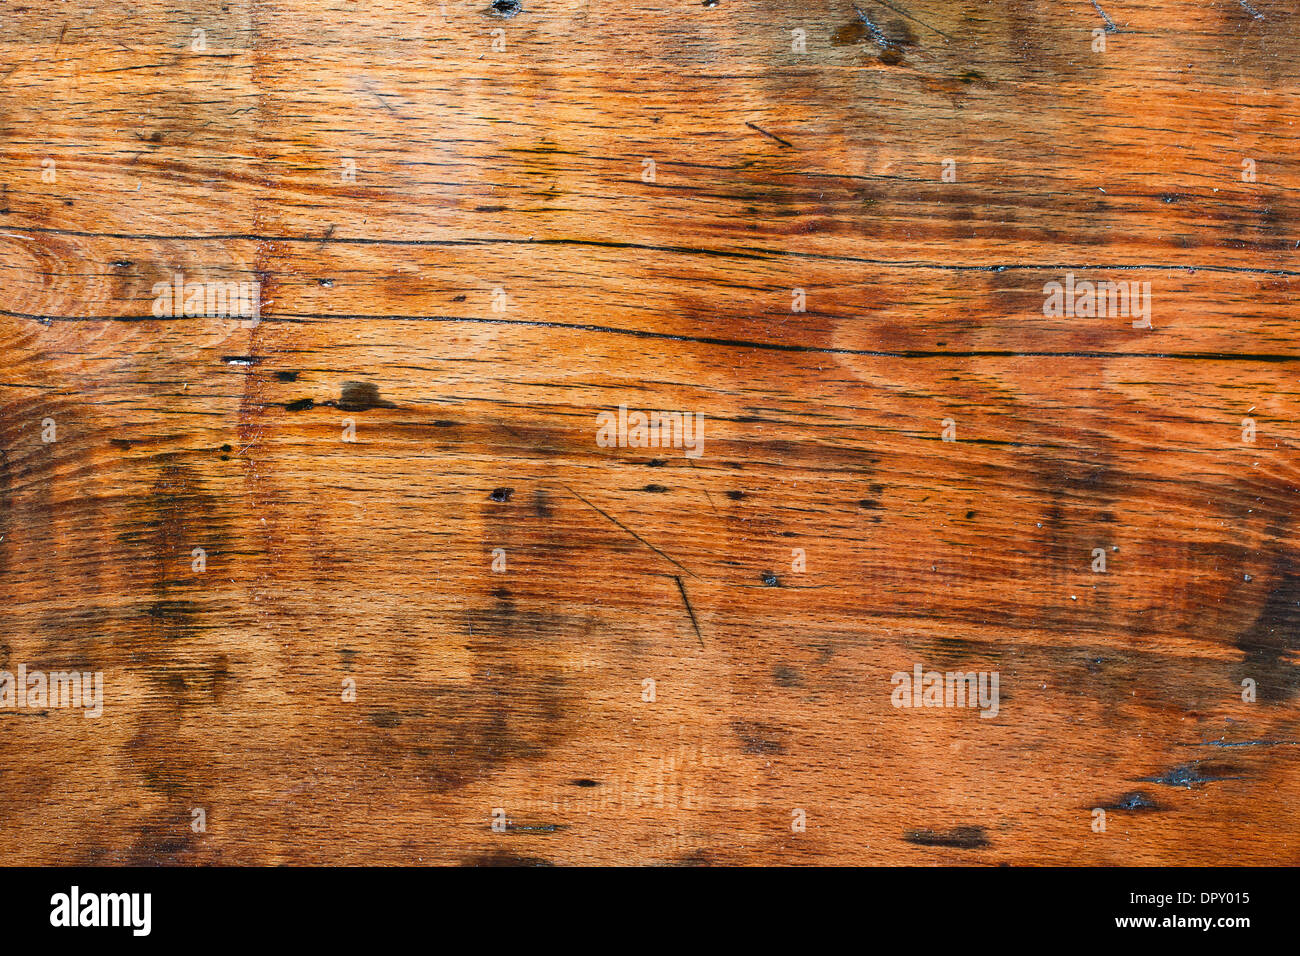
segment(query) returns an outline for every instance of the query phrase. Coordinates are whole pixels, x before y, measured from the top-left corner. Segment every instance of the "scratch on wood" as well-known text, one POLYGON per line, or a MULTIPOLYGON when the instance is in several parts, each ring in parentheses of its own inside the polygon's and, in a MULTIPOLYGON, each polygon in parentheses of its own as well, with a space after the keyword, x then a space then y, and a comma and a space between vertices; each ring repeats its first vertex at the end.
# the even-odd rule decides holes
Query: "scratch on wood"
POLYGON ((1181 745, 1188 747, 1215 747, 1222 748, 1288 746, 1300 746, 1300 741, 1288 740, 1266 739, 1264 740, 1230 741, 1206 741, 1181 745))
POLYGON ((1167 786, 1191 789, 1198 784, 1245 779, 1240 776, 1223 775, 1215 772, 1213 768, 1202 769, 1201 760, 1177 766, 1158 776, 1151 776, 1139 778, 1142 782, 1158 783, 1167 786))
POLYGON ((678 561, 660 549, 649 542, 627 526, 600 508, 588 501, 571 488, 566 485, 564 487, 579 500, 659 555, 692 577, 698 577, 678 561))
POLYGON ((1096 0, 1091 0, 1093 6, 1101 16, 1105 22, 1106 26, 1105 28, 1106 32, 1117 32, 1118 28, 1114 22, 1099 5, 1096 0))
POLYGON ((888 50, 893 48, 893 44, 882 30, 865 14, 854 4, 853 8, 858 17, 867 28, 873 40, 881 49, 888 50))
POLYGON ((377 99, 381 106, 394 115, 398 115, 396 109, 389 104, 384 98, 384 95, 372 90, 367 90, 377 99))
POLYGON ((774 140, 786 148, 793 148, 791 143, 780 137, 762 128, 751 122, 746 122, 745 125, 761 134, 774 140))
MULTIPOLYGON (((701 487, 709 504, 715 515, 721 517, 721 514, 718 510, 706 485, 701 487)), ((693 469, 695 467, 692 459, 688 458, 686 460, 689 466, 693 469)))
POLYGON ((699 626, 686 590, 680 576, 673 576, 689 615, 701 647, 703 648, 704 644, 699 626))

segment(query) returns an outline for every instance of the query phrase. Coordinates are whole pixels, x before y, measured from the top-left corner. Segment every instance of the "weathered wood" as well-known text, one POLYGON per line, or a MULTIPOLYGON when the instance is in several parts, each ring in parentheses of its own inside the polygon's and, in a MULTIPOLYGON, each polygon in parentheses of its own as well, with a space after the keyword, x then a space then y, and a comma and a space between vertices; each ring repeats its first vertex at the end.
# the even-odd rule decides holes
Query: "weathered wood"
POLYGON ((0 706, 0 863, 1300 863, 1300 557, 1295 550, 1300 352, 1296 343, 1299 14, 1282 0, 1101 3, 1114 31, 1091 2, 640 4, 528 0, 508 18, 479 3, 144 2, 125 12, 78 0, 54 8, 5 1, 0 19, 0 670, 103 672, 104 713, 0 706), (999 673, 999 710, 895 708, 892 676, 914 668, 999 673), (703 453, 599 445, 598 414, 620 407, 703 414, 703 453), (1150 283, 1152 329, 1120 316, 1044 316, 1045 285, 1075 279, 1150 283), (155 287, 179 273, 192 282, 258 282, 260 318, 154 315, 155 287))

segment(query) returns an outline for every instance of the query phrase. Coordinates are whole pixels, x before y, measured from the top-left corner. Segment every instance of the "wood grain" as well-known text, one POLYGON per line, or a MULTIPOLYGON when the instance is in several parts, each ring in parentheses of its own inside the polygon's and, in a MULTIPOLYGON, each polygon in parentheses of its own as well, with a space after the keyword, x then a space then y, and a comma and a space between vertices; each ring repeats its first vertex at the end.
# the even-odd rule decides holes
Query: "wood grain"
POLYGON ((1037 4, 1019 0, 600 2, 282 0, 0 3, 0 669, 102 671, 104 711, 0 709, 0 863, 1300 864, 1300 554, 1297 550, 1300 13, 1283 0, 1141 0, 1037 4), (893 707, 891 675, 914 668, 999 672, 1000 712, 893 707), (622 406, 703 414, 703 453, 598 445, 597 414, 622 406), (1119 317, 1045 317, 1044 285, 1065 278, 1150 282, 1152 329, 1119 317), (155 285, 180 272, 193 281, 260 281, 260 324, 220 316, 154 317, 155 285))

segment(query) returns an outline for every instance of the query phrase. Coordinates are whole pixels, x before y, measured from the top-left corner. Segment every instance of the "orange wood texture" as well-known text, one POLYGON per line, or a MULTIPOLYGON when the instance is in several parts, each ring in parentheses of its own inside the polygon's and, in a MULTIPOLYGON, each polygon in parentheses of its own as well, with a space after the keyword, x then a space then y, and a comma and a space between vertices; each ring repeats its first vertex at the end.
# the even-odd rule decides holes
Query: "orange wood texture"
POLYGON ((616 2, 605 0, 381 0, 0 1, 0 670, 102 672, 104 711, 0 706, 0 863, 1294 864, 1300 862, 1300 554, 1297 550, 1300 11, 1284 0, 1003 0, 616 2), (623 406, 703 415, 702 453, 598 444, 598 414, 623 406), (998 672, 999 712, 894 706, 892 674, 923 670, 998 672), (1151 329, 1122 316, 1044 316, 1045 285, 1074 279, 1151 283, 1151 329), (256 281, 260 319, 155 314, 156 286, 179 272, 190 282, 256 281))

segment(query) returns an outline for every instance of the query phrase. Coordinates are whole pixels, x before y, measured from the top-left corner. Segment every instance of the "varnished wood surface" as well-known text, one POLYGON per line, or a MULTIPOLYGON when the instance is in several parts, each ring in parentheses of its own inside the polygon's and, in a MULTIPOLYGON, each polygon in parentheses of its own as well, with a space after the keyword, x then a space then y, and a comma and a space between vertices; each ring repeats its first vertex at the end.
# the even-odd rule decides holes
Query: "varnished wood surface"
POLYGON ((1300 555, 1297 551, 1300 13, 1283 0, 865 2, 525 0, 512 17, 470 2, 262 0, 47 4, 2 0, 0 27, 0 669, 103 671, 104 715, 0 709, 0 863, 1294 864, 1300 861, 1300 555), (1151 282, 1152 329, 1115 317, 1044 318, 1043 286, 1065 277, 1151 282), (260 325, 210 317, 154 318, 152 287, 179 271, 193 281, 260 280, 260 325), (1000 711, 894 708, 891 674, 923 668, 1000 673, 1000 711), (704 453, 598 446, 597 414, 617 407, 702 413, 704 453))

